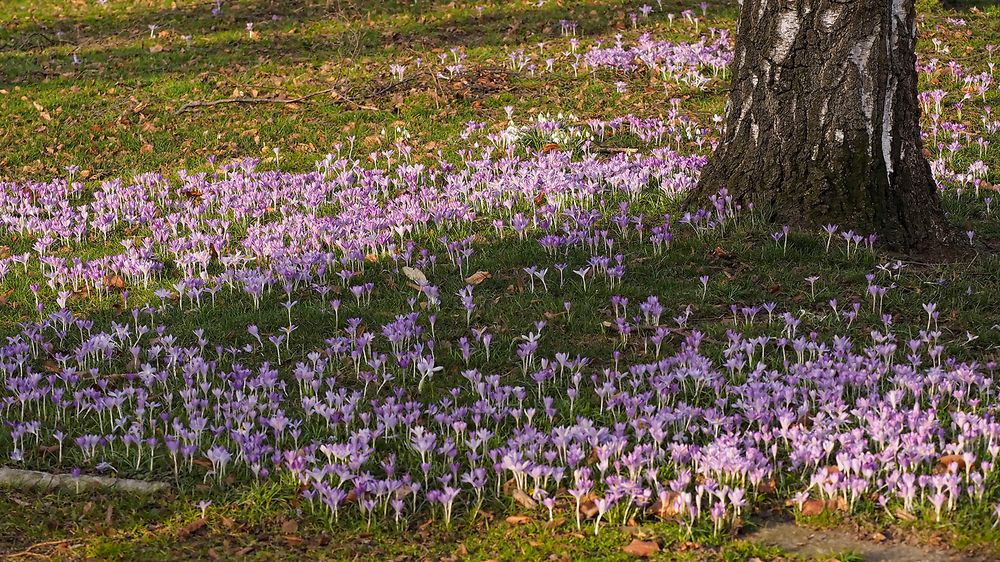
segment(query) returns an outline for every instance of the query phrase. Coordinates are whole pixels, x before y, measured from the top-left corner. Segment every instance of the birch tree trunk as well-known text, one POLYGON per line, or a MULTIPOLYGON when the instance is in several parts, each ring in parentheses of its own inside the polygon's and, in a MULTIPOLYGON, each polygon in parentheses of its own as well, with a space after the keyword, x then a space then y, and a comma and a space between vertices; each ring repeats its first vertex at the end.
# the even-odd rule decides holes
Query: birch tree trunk
POLYGON ((930 166, 925 157, 920 135, 915 46, 916 28, 914 0, 742 0, 723 137, 702 175, 694 197, 706 197, 724 186, 739 201, 765 208, 777 223, 814 225, 832 223, 864 233, 875 232, 890 245, 906 247, 925 246, 947 237, 948 231, 930 166))

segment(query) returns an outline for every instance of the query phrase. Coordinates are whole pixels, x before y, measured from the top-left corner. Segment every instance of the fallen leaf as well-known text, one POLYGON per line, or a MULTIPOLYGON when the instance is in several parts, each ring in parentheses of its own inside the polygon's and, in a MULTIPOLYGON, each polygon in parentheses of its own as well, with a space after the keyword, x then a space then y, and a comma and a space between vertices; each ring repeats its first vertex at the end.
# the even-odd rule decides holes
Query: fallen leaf
POLYGON ((961 455, 951 454, 949 455, 945 455, 938 459, 938 465, 945 470, 950 470, 952 464, 956 465, 958 470, 964 469, 966 465, 965 461, 961 455))
POLYGON ((544 527, 546 530, 550 530, 555 529, 562 526, 566 522, 566 518, 555 518, 545 523, 544 527))
POLYGON ((180 538, 186 538, 204 529, 207 525, 207 521, 203 518, 199 518, 185 526, 177 532, 180 538))
POLYGON ((599 512, 596 504, 592 499, 588 499, 580 503, 580 511, 581 515, 583 515, 585 519, 590 519, 596 516, 599 512))
POLYGON ((642 541, 635 538, 631 543, 623 548, 623 552, 630 555, 642 558, 646 558, 660 551, 658 543, 650 541, 642 541))
POLYGON ((729 253, 724 249, 720 246, 718 246, 712 251, 712 255, 719 258, 724 258, 729 257, 729 253))
POLYGON ((826 502, 826 509, 830 511, 841 511, 845 512, 849 510, 848 504, 845 498, 839 495, 838 497, 831 499, 826 502))
POLYGON ((43 455, 53 455, 59 451, 59 445, 50 445, 46 446, 40 445, 37 448, 38 452, 43 455))
POLYGON ((293 519, 287 519, 282 523, 280 528, 282 534, 287 535, 293 534, 297 532, 299 526, 297 521, 293 519))
POLYGON ((917 519, 916 516, 907 511, 901 507, 899 507, 894 510, 894 515, 905 521, 914 521, 917 519))
POLYGON ((506 523, 513 525, 526 524, 531 522, 532 518, 528 516, 520 515, 514 515, 506 518, 506 523))
POLYGON ((675 506, 675 501, 679 494, 676 492, 669 492, 664 503, 659 500, 655 501, 648 509, 649 513, 661 519, 667 519, 672 518, 679 514, 675 506))
POLYGON ((121 276, 117 275, 107 275, 104 280, 106 286, 112 289, 116 289, 121 290, 125 288, 125 281, 121 276))
POLYGON ((428 280, 424 273, 421 270, 407 266, 405 266, 401 269, 404 275, 413 282, 419 286, 424 286, 429 284, 428 280))
POLYGON ((531 510, 536 509, 538 504, 532 497, 522 490, 515 488, 510 494, 517 503, 526 509, 531 510))
POLYGON ((698 550, 702 549, 701 544, 693 541, 685 541, 675 548, 680 552, 684 552, 694 550, 698 550))
POLYGON ((477 271, 464 280, 469 284, 474 285, 478 285, 488 279, 492 278, 492 274, 488 272, 484 271, 477 271))
POLYGON ((802 504, 801 511, 802 515, 807 516, 813 516, 821 514, 826 508, 826 504, 822 500, 816 499, 809 499, 802 504))

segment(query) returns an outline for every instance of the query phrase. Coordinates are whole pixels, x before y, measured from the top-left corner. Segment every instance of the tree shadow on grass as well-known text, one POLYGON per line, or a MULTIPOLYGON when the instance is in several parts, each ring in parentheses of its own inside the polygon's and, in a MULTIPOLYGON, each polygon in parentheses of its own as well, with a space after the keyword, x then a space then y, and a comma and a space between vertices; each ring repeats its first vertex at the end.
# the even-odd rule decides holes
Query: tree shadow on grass
POLYGON ((559 20, 576 15, 580 20, 580 35, 599 35, 615 28, 615 17, 630 4, 627 0, 584 0, 567 9, 552 3, 539 7, 517 4, 479 13, 473 9, 455 9, 437 0, 417 4, 370 0, 321 4, 300 0, 283 7, 277 21, 271 22, 275 0, 260 0, 227 6, 222 16, 213 16, 210 3, 183 9, 151 12, 98 14, 52 21, 19 21, 0 29, 0 74, 6 82, 24 84, 55 75, 70 77, 96 71, 101 80, 147 81, 178 73, 191 74, 237 66, 286 65, 321 63, 349 64, 368 58, 429 57, 433 51, 526 47, 559 36, 559 20), (245 25, 255 20, 264 40, 249 41, 245 25), (148 26, 154 24, 171 36, 151 38, 148 26), (194 44, 185 44, 188 36, 194 44))
MULTIPOLYGON (((262 27, 274 22, 280 25, 303 26, 340 23, 356 30, 361 27, 381 35, 396 32, 399 38, 417 42, 430 48, 457 46, 469 48, 504 43, 504 32, 511 30, 523 37, 526 30, 539 34, 546 28, 558 35, 559 19, 578 18, 581 33, 598 34, 608 30, 612 20, 633 7, 628 0, 581 0, 564 7, 551 2, 538 7, 521 3, 501 4, 480 14, 474 7, 455 7, 455 3, 438 0, 423 0, 417 3, 398 1, 366 0, 318 2, 314 0, 252 0, 225 6, 219 16, 212 13, 213 3, 207 2, 184 8, 129 12, 103 12, 97 9, 83 16, 28 20, 20 19, 8 25, 0 25, 0 52, 44 49, 56 45, 100 45, 110 40, 136 40, 148 35, 151 24, 176 36, 197 36, 206 32, 242 31, 250 21, 262 27), (392 24, 395 19, 407 29, 387 29, 380 26, 392 24)), ((679 10, 684 4, 679 0, 674 0, 679 10)))

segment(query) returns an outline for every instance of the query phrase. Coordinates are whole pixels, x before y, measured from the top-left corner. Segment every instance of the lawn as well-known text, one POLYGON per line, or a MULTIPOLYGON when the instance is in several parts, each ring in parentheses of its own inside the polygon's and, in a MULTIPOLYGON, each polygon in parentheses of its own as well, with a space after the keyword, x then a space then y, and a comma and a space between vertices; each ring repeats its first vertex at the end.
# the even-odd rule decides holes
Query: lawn
MULTIPOLYGON (((848 534, 868 544, 908 544, 938 557, 1000 558, 1000 386, 996 379, 1000 331, 1000 201, 993 200, 1000 177, 1000 89, 995 78, 1000 10, 993 2, 920 2, 919 64, 925 143, 958 243, 920 256, 891 253, 866 233, 768 224, 767 209, 738 208, 721 192, 708 209, 691 209, 684 201, 720 132, 736 13, 736 2, 618 1, 8 0, 0 5, 0 428, 0 468, 165 484, 153 495, 70 484, 46 489, 0 484, 0 554, 20 559, 632 560, 782 560, 800 557, 795 546, 759 540, 756 531, 773 523, 848 534)), ((821 557, 855 561, 860 555, 847 545, 821 557)))

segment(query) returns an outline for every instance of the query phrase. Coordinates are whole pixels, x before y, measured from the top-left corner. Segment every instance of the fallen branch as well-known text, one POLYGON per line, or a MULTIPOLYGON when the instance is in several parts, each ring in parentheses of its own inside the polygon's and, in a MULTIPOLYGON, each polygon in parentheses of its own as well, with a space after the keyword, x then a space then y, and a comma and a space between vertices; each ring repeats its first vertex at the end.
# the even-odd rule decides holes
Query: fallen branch
POLYGON ((223 104, 291 104, 305 101, 313 97, 328 93, 333 93, 336 88, 328 88, 298 97, 285 99, 279 98, 252 98, 244 97, 228 98, 206 101, 195 101, 186 103, 173 113, 180 114, 195 108, 210 107, 223 104))
MULTIPOLYGON (((360 103, 336 91, 338 87, 331 87, 294 98, 269 98, 237 97, 203 101, 194 101, 186 103, 174 111, 175 115, 198 108, 210 107, 223 104, 290 104, 299 103, 324 94, 332 94, 346 103, 352 104, 361 109, 373 111, 379 111, 377 107, 360 103)), ((379 97, 403 85, 413 81, 416 77, 405 80, 391 83, 363 97, 362 100, 379 97)))
POLYGON ((3 555, 5 560, 12 560, 17 558, 30 557, 34 557, 46 559, 50 558, 50 556, 34 551, 40 549, 52 549, 52 547, 59 547, 71 542, 74 539, 61 539, 57 540, 47 541, 34 544, 21 551, 3 555))
POLYGON ((599 146, 594 148, 595 151, 599 153, 618 154, 633 154, 639 152, 639 148, 627 147, 603 147, 599 146))
POLYGON ((71 489, 75 491, 96 490, 103 490, 120 491, 136 494, 150 495, 162 492, 168 489, 169 485, 163 482, 152 482, 130 479, 86 475, 76 476, 65 474, 54 474, 36 471, 4 468, 0 468, 0 484, 21 489, 41 489, 45 490, 59 488, 71 489))

